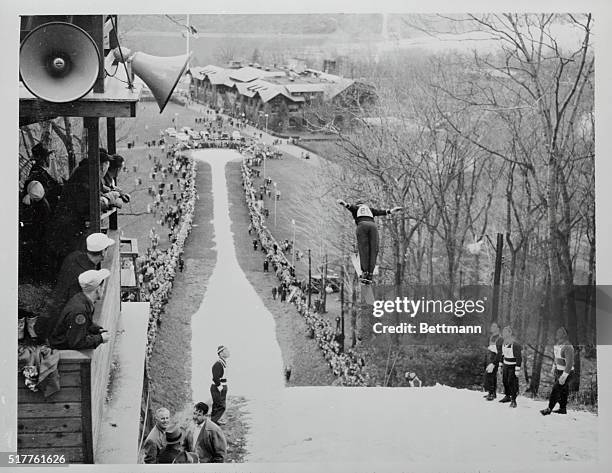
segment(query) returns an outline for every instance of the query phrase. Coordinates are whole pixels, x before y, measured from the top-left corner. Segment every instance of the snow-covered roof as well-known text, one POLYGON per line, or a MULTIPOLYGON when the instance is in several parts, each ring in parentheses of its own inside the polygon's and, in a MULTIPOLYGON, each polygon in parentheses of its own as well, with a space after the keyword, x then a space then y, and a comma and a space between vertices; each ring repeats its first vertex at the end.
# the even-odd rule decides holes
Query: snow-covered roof
POLYGON ((339 80, 331 83, 326 86, 324 93, 324 99, 330 99, 336 96, 354 84, 355 81, 351 79, 340 78, 337 76, 339 80))
POLYGON ((324 92, 326 84, 320 83, 306 83, 296 82, 294 83, 288 84, 285 86, 288 92, 292 94, 295 93, 305 93, 324 92))
POLYGON ((216 85, 224 85, 229 87, 233 87, 236 83, 229 77, 229 70, 221 67, 212 65, 210 65, 200 68, 193 68, 194 76, 202 80, 205 76, 209 80, 211 84, 216 85))
POLYGON ((239 69, 229 69, 229 77, 235 81, 244 82, 250 82, 257 79, 268 77, 277 77, 285 75, 284 71, 265 71, 267 70, 251 67, 243 67, 239 69))
POLYGON ((336 75, 313 70, 308 70, 311 76, 307 78, 301 78, 297 75, 292 82, 285 71, 281 70, 268 71, 250 66, 237 69, 229 69, 214 65, 208 65, 203 67, 195 67, 191 69, 194 77, 201 79, 207 78, 214 85, 223 85, 229 87, 235 87, 240 94, 246 97, 253 97, 258 93, 264 103, 281 94, 294 102, 305 102, 305 98, 298 94, 311 93, 323 93, 325 99, 331 99, 346 89, 355 82, 351 79, 346 79, 336 75))

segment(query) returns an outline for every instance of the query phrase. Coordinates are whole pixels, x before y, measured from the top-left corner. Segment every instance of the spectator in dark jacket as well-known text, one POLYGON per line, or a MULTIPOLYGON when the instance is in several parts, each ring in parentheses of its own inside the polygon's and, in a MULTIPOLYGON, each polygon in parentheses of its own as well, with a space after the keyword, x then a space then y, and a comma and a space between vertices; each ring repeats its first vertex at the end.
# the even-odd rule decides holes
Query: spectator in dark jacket
POLYGON ((118 185, 118 173, 123 168, 125 160, 121 155, 111 155, 109 162, 109 167, 106 173, 103 177, 103 194, 112 191, 118 192, 120 198, 124 203, 128 203, 130 200, 130 195, 122 191, 118 185))
POLYGON ((490 334, 489 343, 487 349, 487 361, 488 363, 485 370, 485 390, 489 393, 485 396, 488 401, 492 401, 496 398, 497 384, 497 379, 498 367, 502 359, 502 348, 503 340, 499 332, 499 326, 496 322, 492 322, 490 328, 490 334))
MULTIPOLYGON (((65 184, 63 190, 61 199, 48 226, 48 240, 53 251, 58 265, 71 252, 82 247, 89 225, 90 213, 90 199, 89 168, 88 159, 83 159, 65 184)), ((109 166, 109 156, 101 149, 100 154, 100 176, 103 177, 109 166)), ((101 207, 104 208, 102 200, 101 196, 101 207)))
POLYGON ((517 407, 516 399, 519 391, 519 385, 518 376, 520 373, 522 362, 522 348, 520 344, 515 341, 512 328, 509 326, 505 326, 502 333, 503 338, 502 351, 502 378, 505 392, 505 396, 499 402, 505 403, 510 401, 510 407, 517 407))
POLYGON ((212 366, 212 382, 210 389, 213 402, 211 414, 211 420, 219 425, 223 425, 225 422, 220 420, 226 409, 227 381, 225 372, 227 365, 227 360, 230 355, 229 349, 221 344, 217 349, 217 353, 219 358, 212 366))
POLYGON ((168 428, 170 423, 170 412, 167 408, 161 407, 155 411, 155 424, 147 436, 143 446, 145 464, 153 464, 158 463, 158 457, 161 452, 166 446, 166 439, 165 432, 168 428))
POLYGON ((199 463, 198 456, 194 453, 186 451, 181 444, 183 441, 183 433, 181 429, 175 426, 174 428, 170 429, 165 432, 166 441, 166 445, 157 457, 157 463, 162 464, 189 463, 199 463))
POLYGON ((49 343, 51 347, 59 349, 73 349, 78 350, 95 348, 101 344, 109 341, 110 335, 100 326, 93 322, 94 303, 102 297, 104 280, 111 274, 106 268, 99 270, 88 270, 77 277, 82 290, 70 299, 62 311, 49 337, 49 343))
POLYGON ((37 143, 31 150, 32 157, 34 161, 33 165, 24 184, 24 188, 27 188, 28 184, 33 181, 39 181, 44 189, 46 197, 52 211, 55 209, 62 191, 62 184, 53 177, 48 171, 50 164, 50 157, 54 152, 46 147, 41 143, 37 143))
POLYGON ((36 328, 36 332, 42 339, 46 338, 47 331, 53 328, 48 326, 51 320, 55 320, 62 310, 64 306, 73 296, 81 291, 81 287, 78 279, 79 275, 89 270, 98 269, 100 264, 104 259, 108 248, 116 242, 102 233, 93 233, 86 238, 86 250, 76 250, 68 255, 64 260, 58 276, 53 295, 53 299, 49 310, 47 320, 40 317, 36 328))
POLYGON ((563 325, 556 330, 556 343, 553 348, 554 360, 552 366, 552 372, 554 379, 554 384, 549 397, 548 407, 540 411, 542 415, 548 415, 552 412, 560 414, 567 414, 566 410, 569 393, 569 386, 574 376, 574 362, 575 354, 573 345, 570 343, 567 330, 563 325), (558 401, 560 409, 553 410, 558 401))
POLYGON ((199 401, 194 407, 193 419, 194 423, 188 431, 185 437, 184 446, 186 450, 195 452, 199 459, 200 463, 223 463, 225 459, 227 448, 227 444, 225 436, 220 427, 206 417, 210 407, 205 403, 199 401))
POLYGON ((36 277, 50 276, 51 272, 47 264, 47 256, 48 252, 47 243, 44 238, 44 232, 51 215, 50 205, 45 197, 45 190, 40 182, 33 180, 26 187, 19 204, 19 241, 20 245, 19 254, 20 272, 29 273, 36 277))

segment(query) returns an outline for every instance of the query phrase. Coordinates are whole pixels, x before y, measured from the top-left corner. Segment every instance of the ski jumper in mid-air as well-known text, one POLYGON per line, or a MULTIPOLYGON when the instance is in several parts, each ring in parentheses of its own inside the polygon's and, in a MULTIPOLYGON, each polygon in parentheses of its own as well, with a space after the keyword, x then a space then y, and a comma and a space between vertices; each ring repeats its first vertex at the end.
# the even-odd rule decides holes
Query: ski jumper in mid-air
POLYGON ((379 248, 379 237, 377 228, 373 217, 387 215, 397 211, 402 210, 402 207, 395 207, 391 209, 374 209, 370 207, 362 201, 358 201, 354 204, 350 204, 340 199, 337 202, 342 205, 350 211, 356 223, 356 232, 357 244, 362 274, 361 281, 367 284, 372 282, 373 273, 376 266, 377 255, 379 248))

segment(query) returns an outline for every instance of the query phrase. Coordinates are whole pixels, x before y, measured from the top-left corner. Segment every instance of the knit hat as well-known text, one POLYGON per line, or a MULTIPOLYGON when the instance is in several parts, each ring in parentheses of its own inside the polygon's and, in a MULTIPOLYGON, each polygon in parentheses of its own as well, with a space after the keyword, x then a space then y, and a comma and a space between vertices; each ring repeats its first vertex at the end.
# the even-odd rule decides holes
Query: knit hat
POLYGON ((89 270, 82 273, 78 276, 78 280, 79 284, 84 292, 88 292, 94 290, 99 287, 106 278, 110 275, 110 271, 106 269, 99 270, 89 270))
POLYGON ((93 233, 87 237, 86 241, 86 245, 87 251, 92 252, 98 252, 102 251, 115 243, 115 241, 102 233, 93 233))
POLYGON ((45 193, 44 187, 42 185, 39 181, 34 180, 29 183, 26 189, 27 194, 22 201, 27 205, 30 205, 33 201, 35 202, 40 200, 44 197, 45 193))

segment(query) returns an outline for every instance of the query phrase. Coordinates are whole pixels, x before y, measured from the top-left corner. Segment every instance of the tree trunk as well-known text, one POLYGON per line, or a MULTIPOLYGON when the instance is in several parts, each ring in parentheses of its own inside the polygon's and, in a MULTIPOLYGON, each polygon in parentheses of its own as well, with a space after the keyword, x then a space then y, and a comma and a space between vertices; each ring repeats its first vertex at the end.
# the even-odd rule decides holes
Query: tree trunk
POLYGON ((351 347, 355 347, 357 343, 357 312, 358 308, 357 293, 358 292, 357 287, 358 285, 357 280, 357 276, 358 275, 354 274, 351 281, 352 285, 351 304, 351 347))
POLYGON ((68 163, 70 172, 75 169, 76 165, 76 156, 74 148, 71 119, 68 117, 64 117, 64 123, 66 134, 67 139, 64 143, 68 154, 68 163))
POLYGON ((541 305, 539 315, 538 329, 536 339, 536 349, 534 353, 534 362, 533 364, 531 378, 528 390, 534 397, 538 394, 541 377, 541 373, 547 341, 549 326, 549 319, 548 315, 550 312, 551 303, 554 298, 552 295, 550 288, 550 276, 547 275, 545 285, 545 294, 544 303, 541 305))

